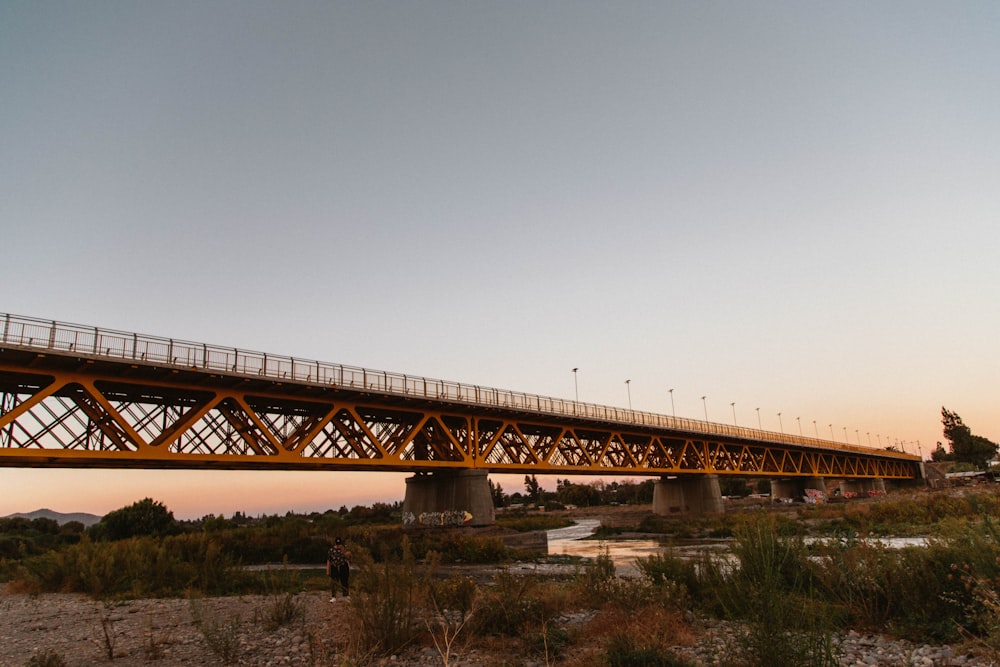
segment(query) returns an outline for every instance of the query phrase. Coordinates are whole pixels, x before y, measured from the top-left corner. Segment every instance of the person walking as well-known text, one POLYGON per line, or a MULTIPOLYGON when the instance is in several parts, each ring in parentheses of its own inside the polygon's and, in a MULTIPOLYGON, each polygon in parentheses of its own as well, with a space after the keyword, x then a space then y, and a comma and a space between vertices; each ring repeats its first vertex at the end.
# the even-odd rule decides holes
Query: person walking
POLYGON ((337 537, 328 552, 327 565, 327 573, 331 579, 331 597, 330 602, 336 602, 338 587, 342 592, 344 600, 349 600, 350 553, 346 548, 341 538, 337 537))

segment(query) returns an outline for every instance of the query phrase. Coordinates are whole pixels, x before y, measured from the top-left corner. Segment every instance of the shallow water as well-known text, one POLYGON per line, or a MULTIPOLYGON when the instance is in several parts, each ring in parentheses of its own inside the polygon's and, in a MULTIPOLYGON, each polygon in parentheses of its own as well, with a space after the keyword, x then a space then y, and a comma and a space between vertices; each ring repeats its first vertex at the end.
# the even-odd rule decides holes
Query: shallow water
MULTIPOLYGON (((610 557, 619 575, 630 575, 639 574, 635 562, 637 558, 670 552, 682 558, 696 559, 706 552, 727 549, 730 540, 694 539, 676 540, 671 538, 655 539, 621 539, 597 540, 587 539, 601 526, 598 519, 581 519, 575 525, 548 531, 548 555, 565 555, 593 559, 605 553, 610 557)), ((871 543, 893 548, 928 545, 925 537, 884 537, 870 539, 871 543)), ((808 538, 806 542, 821 542, 831 538, 808 538)))
POLYGON ((639 572, 635 566, 635 559, 665 552, 666 544, 658 540, 649 539, 609 540, 596 540, 584 539, 591 536, 601 524, 599 520, 585 519, 572 526, 548 531, 548 555, 567 555, 593 559, 605 553, 609 556, 619 574, 633 574, 639 572))

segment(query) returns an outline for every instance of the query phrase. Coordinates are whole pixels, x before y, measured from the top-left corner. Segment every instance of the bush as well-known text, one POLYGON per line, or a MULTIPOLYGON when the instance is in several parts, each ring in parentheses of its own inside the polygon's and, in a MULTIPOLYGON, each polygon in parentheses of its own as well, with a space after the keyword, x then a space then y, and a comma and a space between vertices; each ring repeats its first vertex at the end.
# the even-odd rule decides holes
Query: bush
POLYGON ((700 586, 711 591, 720 611, 730 618, 744 621, 743 629, 732 648, 734 661, 741 665, 768 667, 833 666, 838 664, 838 656, 830 638, 832 621, 829 608, 816 597, 808 564, 808 555, 801 538, 781 537, 778 522, 773 515, 759 514, 750 517, 736 528, 736 537, 732 550, 736 561, 730 565, 709 557, 703 565, 700 586))
POLYGON ((177 533, 180 529, 171 512, 160 502, 147 498, 128 506, 108 513, 89 531, 94 539, 117 540, 140 536, 163 536, 177 533))
POLYGON ((414 640, 419 633, 415 611, 421 584, 416 571, 415 560, 407 542, 404 538, 402 546, 402 557, 385 556, 380 564, 363 555, 356 555, 356 560, 361 562, 356 582, 352 587, 352 617, 358 625, 355 637, 357 643, 356 650, 364 654, 375 654, 390 655, 414 640))
POLYGON ((510 636, 520 636, 526 626, 537 623, 542 616, 543 604, 536 594, 540 586, 538 578, 532 575, 526 576, 513 575, 505 568, 494 577, 495 585, 485 588, 482 592, 483 600, 475 619, 475 631, 479 634, 486 634, 510 636))
POLYGON ((817 548, 815 559, 811 563, 818 589, 826 599, 840 607, 852 626, 878 630, 889 629, 914 640, 956 641, 961 635, 988 636, 995 624, 989 605, 1000 580, 1000 535, 992 521, 979 523, 966 522, 953 528, 951 534, 932 540, 928 546, 893 549, 877 544, 858 542, 827 543, 817 548))
POLYGON ((625 629, 616 632, 612 635, 604 650, 603 659, 611 667, 694 667, 694 664, 680 659, 675 656, 659 642, 655 636, 637 637, 635 633, 625 629))
POLYGON ((610 556, 606 546, 601 553, 591 563, 583 568, 577 578, 577 587, 582 599, 589 604, 601 606, 615 597, 619 583, 616 573, 615 566, 610 556))
POLYGON ((677 556, 671 549, 664 553, 636 559, 636 565, 643 577, 655 587, 662 587, 673 583, 682 586, 694 595, 698 590, 698 577, 695 563, 677 556))
POLYGON ((25 663, 25 667, 66 667, 66 663, 61 655, 49 649, 44 649, 33 656, 25 663))
POLYGON ((236 568, 235 563, 223 556, 219 547, 205 536, 190 535, 170 538, 162 541, 147 537, 104 543, 93 542, 85 538, 79 543, 57 552, 50 552, 24 561, 14 573, 15 587, 28 592, 84 592, 96 598, 153 597, 182 594, 192 588, 208 594, 224 594, 246 589, 251 578, 236 568))
POLYGON ((240 620, 239 616, 232 618, 222 618, 207 613, 197 601, 191 600, 191 612, 193 620, 201 632, 210 650, 226 665, 236 664, 240 656, 240 644, 239 640, 240 620))

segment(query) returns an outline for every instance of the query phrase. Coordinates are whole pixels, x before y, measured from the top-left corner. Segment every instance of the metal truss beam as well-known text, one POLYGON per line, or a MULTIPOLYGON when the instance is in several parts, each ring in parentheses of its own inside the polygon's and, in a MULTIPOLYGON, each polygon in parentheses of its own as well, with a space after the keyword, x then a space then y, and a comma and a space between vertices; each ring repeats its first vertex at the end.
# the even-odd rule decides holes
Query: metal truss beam
POLYGON ((919 462, 913 457, 874 450, 823 448, 572 416, 429 397, 418 398, 329 383, 291 382, 128 361, 108 361, 63 354, 0 350, 0 466, 390 470, 419 471, 462 468, 512 473, 651 475, 727 474, 749 476, 911 479, 920 476, 919 462))

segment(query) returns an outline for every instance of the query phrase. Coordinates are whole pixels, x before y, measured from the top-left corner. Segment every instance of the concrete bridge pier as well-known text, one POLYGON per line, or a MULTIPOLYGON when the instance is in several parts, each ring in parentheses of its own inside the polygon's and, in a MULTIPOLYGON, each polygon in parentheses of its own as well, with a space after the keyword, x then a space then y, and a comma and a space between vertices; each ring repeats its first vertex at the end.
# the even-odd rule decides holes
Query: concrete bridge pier
POLYGON ((481 526, 495 524, 495 514, 486 471, 465 469, 438 471, 417 474, 406 479, 406 489, 403 505, 404 525, 458 526, 462 525, 481 526))
POLYGON ((824 478, 820 477, 802 477, 800 478, 793 478, 775 479, 771 480, 771 495, 772 499, 785 498, 800 498, 806 495, 808 490, 814 490, 826 494, 826 484, 824 478))
POLYGON ((654 484, 653 501, 653 514, 664 515, 680 513, 699 514, 719 514, 725 512, 718 476, 713 474, 667 478, 662 478, 654 484))
POLYGON ((885 481, 880 478, 867 478, 863 479, 846 479, 841 482, 841 492, 845 495, 854 494, 858 496, 868 496, 870 492, 874 492, 884 494, 886 493, 885 481))

